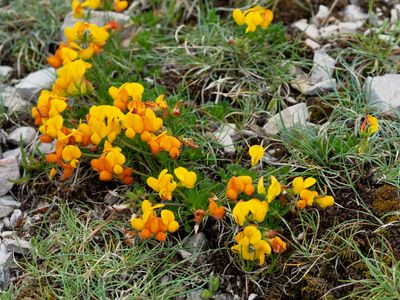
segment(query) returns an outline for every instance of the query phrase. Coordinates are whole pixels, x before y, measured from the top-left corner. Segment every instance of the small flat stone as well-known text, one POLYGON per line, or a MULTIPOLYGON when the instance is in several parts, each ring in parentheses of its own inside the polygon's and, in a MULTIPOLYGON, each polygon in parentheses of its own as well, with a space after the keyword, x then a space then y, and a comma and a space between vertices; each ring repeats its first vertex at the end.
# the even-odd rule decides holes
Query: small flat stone
POLYGON ((339 29, 338 25, 333 24, 328 26, 327 26, 320 29, 320 33, 322 38, 329 38, 338 33, 339 29))
POLYGON ((25 240, 17 238, 15 239, 5 238, 2 242, 5 246, 6 250, 12 252, 20 254, 24 254, 28 253, 31 249, 31 246, 29 242, 25 240))
POLYGON ((314 56, 313 60, 314 62, 314 66, 312 70, 310 78, 313 83, 319 83, 331 79, 335 68, 335 60, 328 55, 325 51, 321 50, 318 50, 314 52, 314 56))
POLYGON ((30 100, 35 100, 35 103, 38 95, 41 90, 46 89, 50 89, 55 81, 56 75, 56 69, 49 67, 51 68, 46 68, 29 74, 28 76, 21 80, 21 82, 14 86, 17 90, 25 99, 30 100))
POLYGON ((228 153, 235 153, 235 148, 233 142, 232 136, 235 132, 236 128, 236 125, 232 123, 226 123, 228 124, 224 124, 216 131, 213 134, 218 141, 223 147, 224 145, 224 151, 228 153))
POLYGON ((305 43, 306 46, 311 49, 315 51, 316 50, 320 48, 320 44, 319 44, 311 39, 309 39, 307 38, 304 43, 305 43))
POLYGON ((345 22, 339 23, 338 28, 340 33, 352 33, 357 32, 358 29, 362 27, 363 23, 362 21, 358 21, 356 22, 345 22))
POLYGON ((19 93, 16 88, 9 86, 0 86, 0 100, 3 104, 8 110, 9 113, 25 111, 30 107, 30 105, 19 93))
POLYGON ((20 146, 20 139, 22 139, 23 144, 26 145, 30 144, 35 138, 36 136, 36 131, 33 127, 23 126, 24 127, 19 127, 14 130, 8 135, 7 140, 10 143, 16 146, 20 146))
POLYGON ((285 129, 291 128, 296 125, 300 125, 305 126, 307 121, 309 117, 309 113, 307 105, 304 103, 300 103, 289 107, 283 110, 268 120, 268 122, 264 125, 263 129, 266 135, 274 135, 278 134, 281 129, 285 129))
POLYGON ((2 196, 6 194, 10 191, 14 184, 12 181, 14 180, 18 180, 20 177, 19 165, 17 160, 10 158, 0 159, 0 196, 2 196))
POLYGON ((314 23, 318 26, 322 22, 329 17, 329 9, 328 7, 323 5, 319 5, 319 8, 317 13, 314 18, 314 23))
POLYGON ((293 27, 303 32, 307 37, 312 39, 314 40, 318 40, 320 36, 320 33, 317 27, 313 24, 308 24, 307 20, 306 19, 302 19, 298 21, 293 23, 292 26, 293 27))
POLYGON ((0 79, 8 78, 10 75, 13 69, 11 68, 13 67, 7 66, 0 66, 0 79))
POLYGON ((3 218, 8 216, 13 213, 14 209, 14 208, 7 206, 0 206, 0 218, 3 218))
POLYGON ((200 232, 187 238, 185 245, 188 249, 190 249, 194 251, 203 251, 208 250, 209 244, 209 242, 203 232, 200 232))
POLYGON ((6 207, 10 207, 16 209, 14 208, 19 208, 21 205, 21 203, 16 200, 15 199, 13 196, 10 195, 0 196, 0 206, 6 207))
POLYGON ((364 88, 367 96, 367 101, 372 104, 376 107, 385 112, 389 111, 394 108, 399 109, 400 107, 400 74, 386 74, 386 75, 374 77, 368 77, 365 82, 364 88))
POLYGON ((10 226, 14 229, 18 227, 22 224, 23 216, 23 214, 21 210, 17 209, 15 209, 10 218, 10 226))
POLYGON ((15 159, 15 160, 19 161, 21 157, 21 152, 20 148, 14 148, 16 149, 9 150, 3 153, 3 155, 4 159, 9 158, 15 159))
POLYGON ((320 95, 333 91, 336 87, 336 80, 334 79, 330 79, 317 83, 309 88, 308 90, 303 93, 306 95, 312 96, 316 95, 320 95))
POLYGON ((55 148, 56 144, 55 139, 53 142, 49 143, 43 143, 39 141, 35 144, 34 148, 40 152, 44 154, 49 154, 55 152, 55 148))
POLYGON ((351 5, 353 4, 346 6, 344 14, 345 20, 352 22, 361 21, 368 19, 368 14, 364 13, 360 7, 356 5, 351 5))

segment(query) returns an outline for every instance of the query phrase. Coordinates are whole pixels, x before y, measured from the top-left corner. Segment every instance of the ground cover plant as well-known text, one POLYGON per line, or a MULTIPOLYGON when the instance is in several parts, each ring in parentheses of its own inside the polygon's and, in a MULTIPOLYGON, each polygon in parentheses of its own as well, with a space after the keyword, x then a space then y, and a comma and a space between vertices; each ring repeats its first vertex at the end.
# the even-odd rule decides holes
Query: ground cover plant
POLYGON ((11 270, 12 281, 1 292, 4 299, 356 299, 399 299, 399 157, 400 129, 398 108, 386 110, 370 101, 371 95, 366 87, 370 78, 398 72, 398 20, 380 22, 376 9, 390 14, 389 5, 368 1, 359 4, 365 16, 357 31, 320 37, 320 49, 310 49, 304 38, 307 28, 298 33, 291 24, 301 17, 311 17, 322 28, 335 24, 330 18, 340 19, 348 1, 296 1, 285 11, 289 1, 226 1, 76 1, 44 1, 44 8, 31 1, 3 2, 5 16, 18 15, 21 23, 34 22, 29 32, 36 32, 39 39, 33 39, 8 19, 0 23, 1 63, 18 62, 10 78, 18 78, 42 64, 56 69, 52 84, 38 92, 30 111, 5 115, 2 125, 6 132, 18 121, 37 127, 39 143, 53 145, 52 150, 45 153, 25 146, 20 139, 22 176, 11 191, 21 202, 25 212, 11 234, 31 240, 28 252, 13 252, 16 265, 11 270), (320 83, 313 74, 319 73, 330 87, 310 92, 309 88, 320 83), (62 19, 68 11, 75 21, 62 28, 62 39, 58 38, 62 19), (329 12, 319 22, 317 11, 326 3, 329 12), (318 50, 326 54, 323 67, 316 62, 318 50), (306 106, 288 117, 285 111, 306 106), (334 61, 332 71, 327 70, 329 58, 334 61), (105 12, 100 22, 95 18, 99 12, 105 12))

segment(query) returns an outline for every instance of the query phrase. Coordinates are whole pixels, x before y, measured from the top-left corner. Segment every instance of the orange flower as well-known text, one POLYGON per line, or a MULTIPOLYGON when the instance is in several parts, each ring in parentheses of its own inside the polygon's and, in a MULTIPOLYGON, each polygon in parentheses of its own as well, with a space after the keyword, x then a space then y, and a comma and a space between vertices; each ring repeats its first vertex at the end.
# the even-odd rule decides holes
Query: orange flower
POLYGON ((228 199, 233 200, 237 200, 239 192, 244 192, 246 195, 251 196, 254 192, 254 187, 252 183, 252 178, 249 176, 233 176, 228 182, 226 196, 227 194, 228 199))
POLYGON ((224 207, 218 206, 217 205, 213 198, 209 198, 209 205, 208 207, 209 213, 213 218, 217 220, 221 220, 224 216, 225 215, 225 211, 224 207))
POLYGON ((197 209, 194 213, 194 219, 195 223, 200 223, 203 218, 205 214, 205 211, 202 209, 197 209))
POLYGON ((287 247, 286 243, 279 237, 275 237, 269 240, 270 245, 271 245, 274 252, 277 253, 282 253, 286 251, 286 247, 287 247))

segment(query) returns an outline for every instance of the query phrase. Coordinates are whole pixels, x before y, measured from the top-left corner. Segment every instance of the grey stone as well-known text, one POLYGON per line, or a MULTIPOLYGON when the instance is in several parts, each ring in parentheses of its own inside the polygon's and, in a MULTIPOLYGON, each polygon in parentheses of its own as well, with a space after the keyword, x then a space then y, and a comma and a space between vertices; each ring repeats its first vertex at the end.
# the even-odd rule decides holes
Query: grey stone
POLYGON ((10 224, 11 228, 15 229, 16 228, 20 226, 22 222, 23 216, 23 214, 21 210, 17 209, 15 209, 10 218, 10 224))
POLYGON ((0 206, 0 218, 3 218, 9 216, 14 210, 14 208, 6 206, 0 206))
POLYGON ((358 29, 362 27, 363 23, 362 21, 358 21, 356 22, 345 22, 339 23, 338 28, 340 33, 353 33, 357 31, 358 29))
POLYGON ((321 50, 318 50, 314 52, 314 59, 313 57, 314 66, 312 70, 310 78, 313 83, 317 83, 325 81, 331 79, 335 68, 335 60, 328 55, 325 51, 321 50))
POLYGON ((34 149, 35 149, 44 154, 49 154, 55 152, 56 142, 54 139, 51 143, 43 143, 39 141, 38 140, 36 144, 35 142, 34 149))
POLYGON ((345 20, 352 22, 361 21, 368 19, 368 14, 364 13, 360 7, 356 5, 348 5, 345 9, 344 16, 345 20))
POLYGON ((308 96, 321 95, 331 91, 335 90, 336 86, 336 80, 334 79, 329 79, 315 84, 308 89, 308 90, 303 93, 308 96))
POLYGON ((36 136, 36 131, 33 127, 23 126, 24 127, 19 127, 14 130, 8 135, 7 140, 10 143, 17 146, 20 145, 20 139, 22 139, 23 144, 26 145, 30 144, 35 138, 36 136))
POLYGON ((394 108, 400 109, 400 74, 386 74, 386 75, 374 77, 368 77, 365 82, 364 88, 367 96, 367 101, 382 111, 386 112, 394 108))
POLYGON ((278 134, 280 130, 286 128, 290 128, 296 125, 300 125, 305 126, 308 118, 309 118, 309 113, 307 105, 304 103, 300 103, 289 107, 283 110, 268 120, 267 124, 263 127, 265 134, 270 135, 274 135, 278 134))
POLYGON ((15 239, 5 238, 7 239, 3 239, 2 243, 3 243, 7 251, 8 251, 20 254, 26 254, 31 250, 31 246, 29 242, 25 240, 17 238, 15 239))
POLYGON ((236 128, 236 125, 232 123, 226 123, 228 124, 224 124, 216 131, 213 134, 219 143, 224 146, 224 151, 228 153, 235 153, 235 146, 234 148, 232 136, 235 132, 236 128))
POLYGON ((30 104, 24 99, 22 97, 19 93, 16 88, 9 86, 0 86, 0 100, 3 105, 7 108, 9 113, 25 111, 30 107, 30 104))
POLYGON ((216 295, 214 299, 217 300, 232 300, 235 298, 230 294, 226 293, 223 293, 216 295))
POLYGON ((8 286, 10 278, 10 274, 9 269, 12 264, 13 261, 13 257, 11 252, 7 251, 3 245, 0 245, 0 290, 4 289, 8 286))
POLYGON ((203 296, 202 298, 201 296, 203 292, 203 290, 198 290, 200 291, 193 291, 187 294, 186 299, 189 300, 204 300, 203 296))
MULTIPOLYGON (((130 22, 130 17, 124 14, 114 12, 102 11, 92 11, 88 22, 100 26, 104 26, 109 20, 114 20, 122 27, 130 22)), ((65 28, 73 26, 77 21, 81 21, 80 19, 76 19, 73 15, 73 12, 69 12, 66 16, 61 27, 61 40, 65 42, 66 40, 64 33, 65 28)), ((124 37, 126 34, 124 31, 123 33, 124 37)))
POLYGON ((323 22, 323 21, 329 17, 329 9, 328 7, 323 5, 319 5, 319 8, 317 13, 314 18, 314 22, 317 26, 323 22))
POLYGON ((14 148, 16 149, 9 150, 5 152, 4 153, 3 155, 4 159, 9 158, 15 159, 15 160, 19 161, 21 157, 21 149, 19 148, 14 148))
POLYGON ((258 294, 252 293, 251 293, 248 298, 248 300, 255 300, 257 298, 258 294))
POLYGON ((289 69, 290 74, 294 76, 295 77, 293 81, 289 83, 291 86, 302 93, 304 93, 311 88, 312 84, 310 79, 308 75, 299 68, 294 66, 289 69))
POLYGON ((3 78, 8 78, 12 71, 13 70, 12 67, 8 66, 0 66, 0 79, 3 78))
POLYGON ((189 249, 195 251, 205 251, 209 249, 209 242, 205 236, 206 235, 202 232, 200 232, 196 234, 189 237, 185 242, 185 246, 189 249))
POLYGON ((8 158, 4 159, 0 159, 0 196, 2 196, 6 194, 10 191, 14 184, 11 180, 17 180, 20 178, 20 174, 18 161, 12 158, 8 158))
POLYGON ((394 8, 390 10, 390 23, 392 24, 396 24, 399 18, 399 11, 396 9, 394 8))
POLYGON ((306 46, 315 51, 316 50, 320 48, 320 44, 319 44, 311 39, 309 39, 307 38, 304 43, 305 43, 306 46))
POLYGON ((314 40, 318 40, 320 36, 320 33, 317 27, 313 24, 308 24, 308 22, 306 19, 302 19, 298 21, 297 21, 292 24, 292 28, 293 27, 303 32, 307 37, 312 39, 314 40))
POLYGON ((5 195, 5 196, 0 197, 0 206, 10 207, 16 209, 14 208, 19 208, 21 205, 21 203, 16 200, 15 199, 13 196, 9 195, 5 195))
POLYGON ((329 38, 338 33, 339 28, 338 25, 333 24, 328 26, 327 26, 320 29, 320 33, 322 38, 329 38))
POLYGON ((28 100, 32 100, 36 98, 41 90, 46 89, 50 89, 52 86, 56 78, 56 70, 52 67, 46 68, 29 74, 28 76, 21 80, 21 82, 14 86, 17 90, 24 98, 28 100))

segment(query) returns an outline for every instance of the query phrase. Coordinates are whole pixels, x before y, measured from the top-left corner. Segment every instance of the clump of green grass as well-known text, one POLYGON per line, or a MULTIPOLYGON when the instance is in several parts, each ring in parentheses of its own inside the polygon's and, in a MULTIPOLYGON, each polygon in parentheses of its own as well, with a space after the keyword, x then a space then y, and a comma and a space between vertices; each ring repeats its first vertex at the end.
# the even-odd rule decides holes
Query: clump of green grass
POLYGON ((70 1, 59 0, 53 1, 19 0, 12 1, 2 0, 0 3, 0 61, 13 67, 20 76, 27 72, 35 71, 45 63, 48 52, 53 51, 52 46, 59 42, 61 22, 66 14, 70 9, 70 1))
POLYGON ((23 278, 14 289, 13 293, 18 298, 37 296, 42 299, 46 298, 91 299, 141 298, 152 299, 158 298, 167 299, 174 299, 180 295, 184 295, 200 287, 207 282, 207 276, 203 273, 205 269, 194 266, 191 260, 178 258, 177 251, 182 248, 165 244, 152 245, 144 243, 138 244, 128 244, 124 232, 128 225, 123 218, 116 218, 112 221, 96 218, 94 212, 80 212, 61 203, 54 208, 59 216, 57 220, 45 220, 38 232, 37 237, 32 239, 33 251, 30 257, 22 260, 20 264, 25 271, 23 278))

